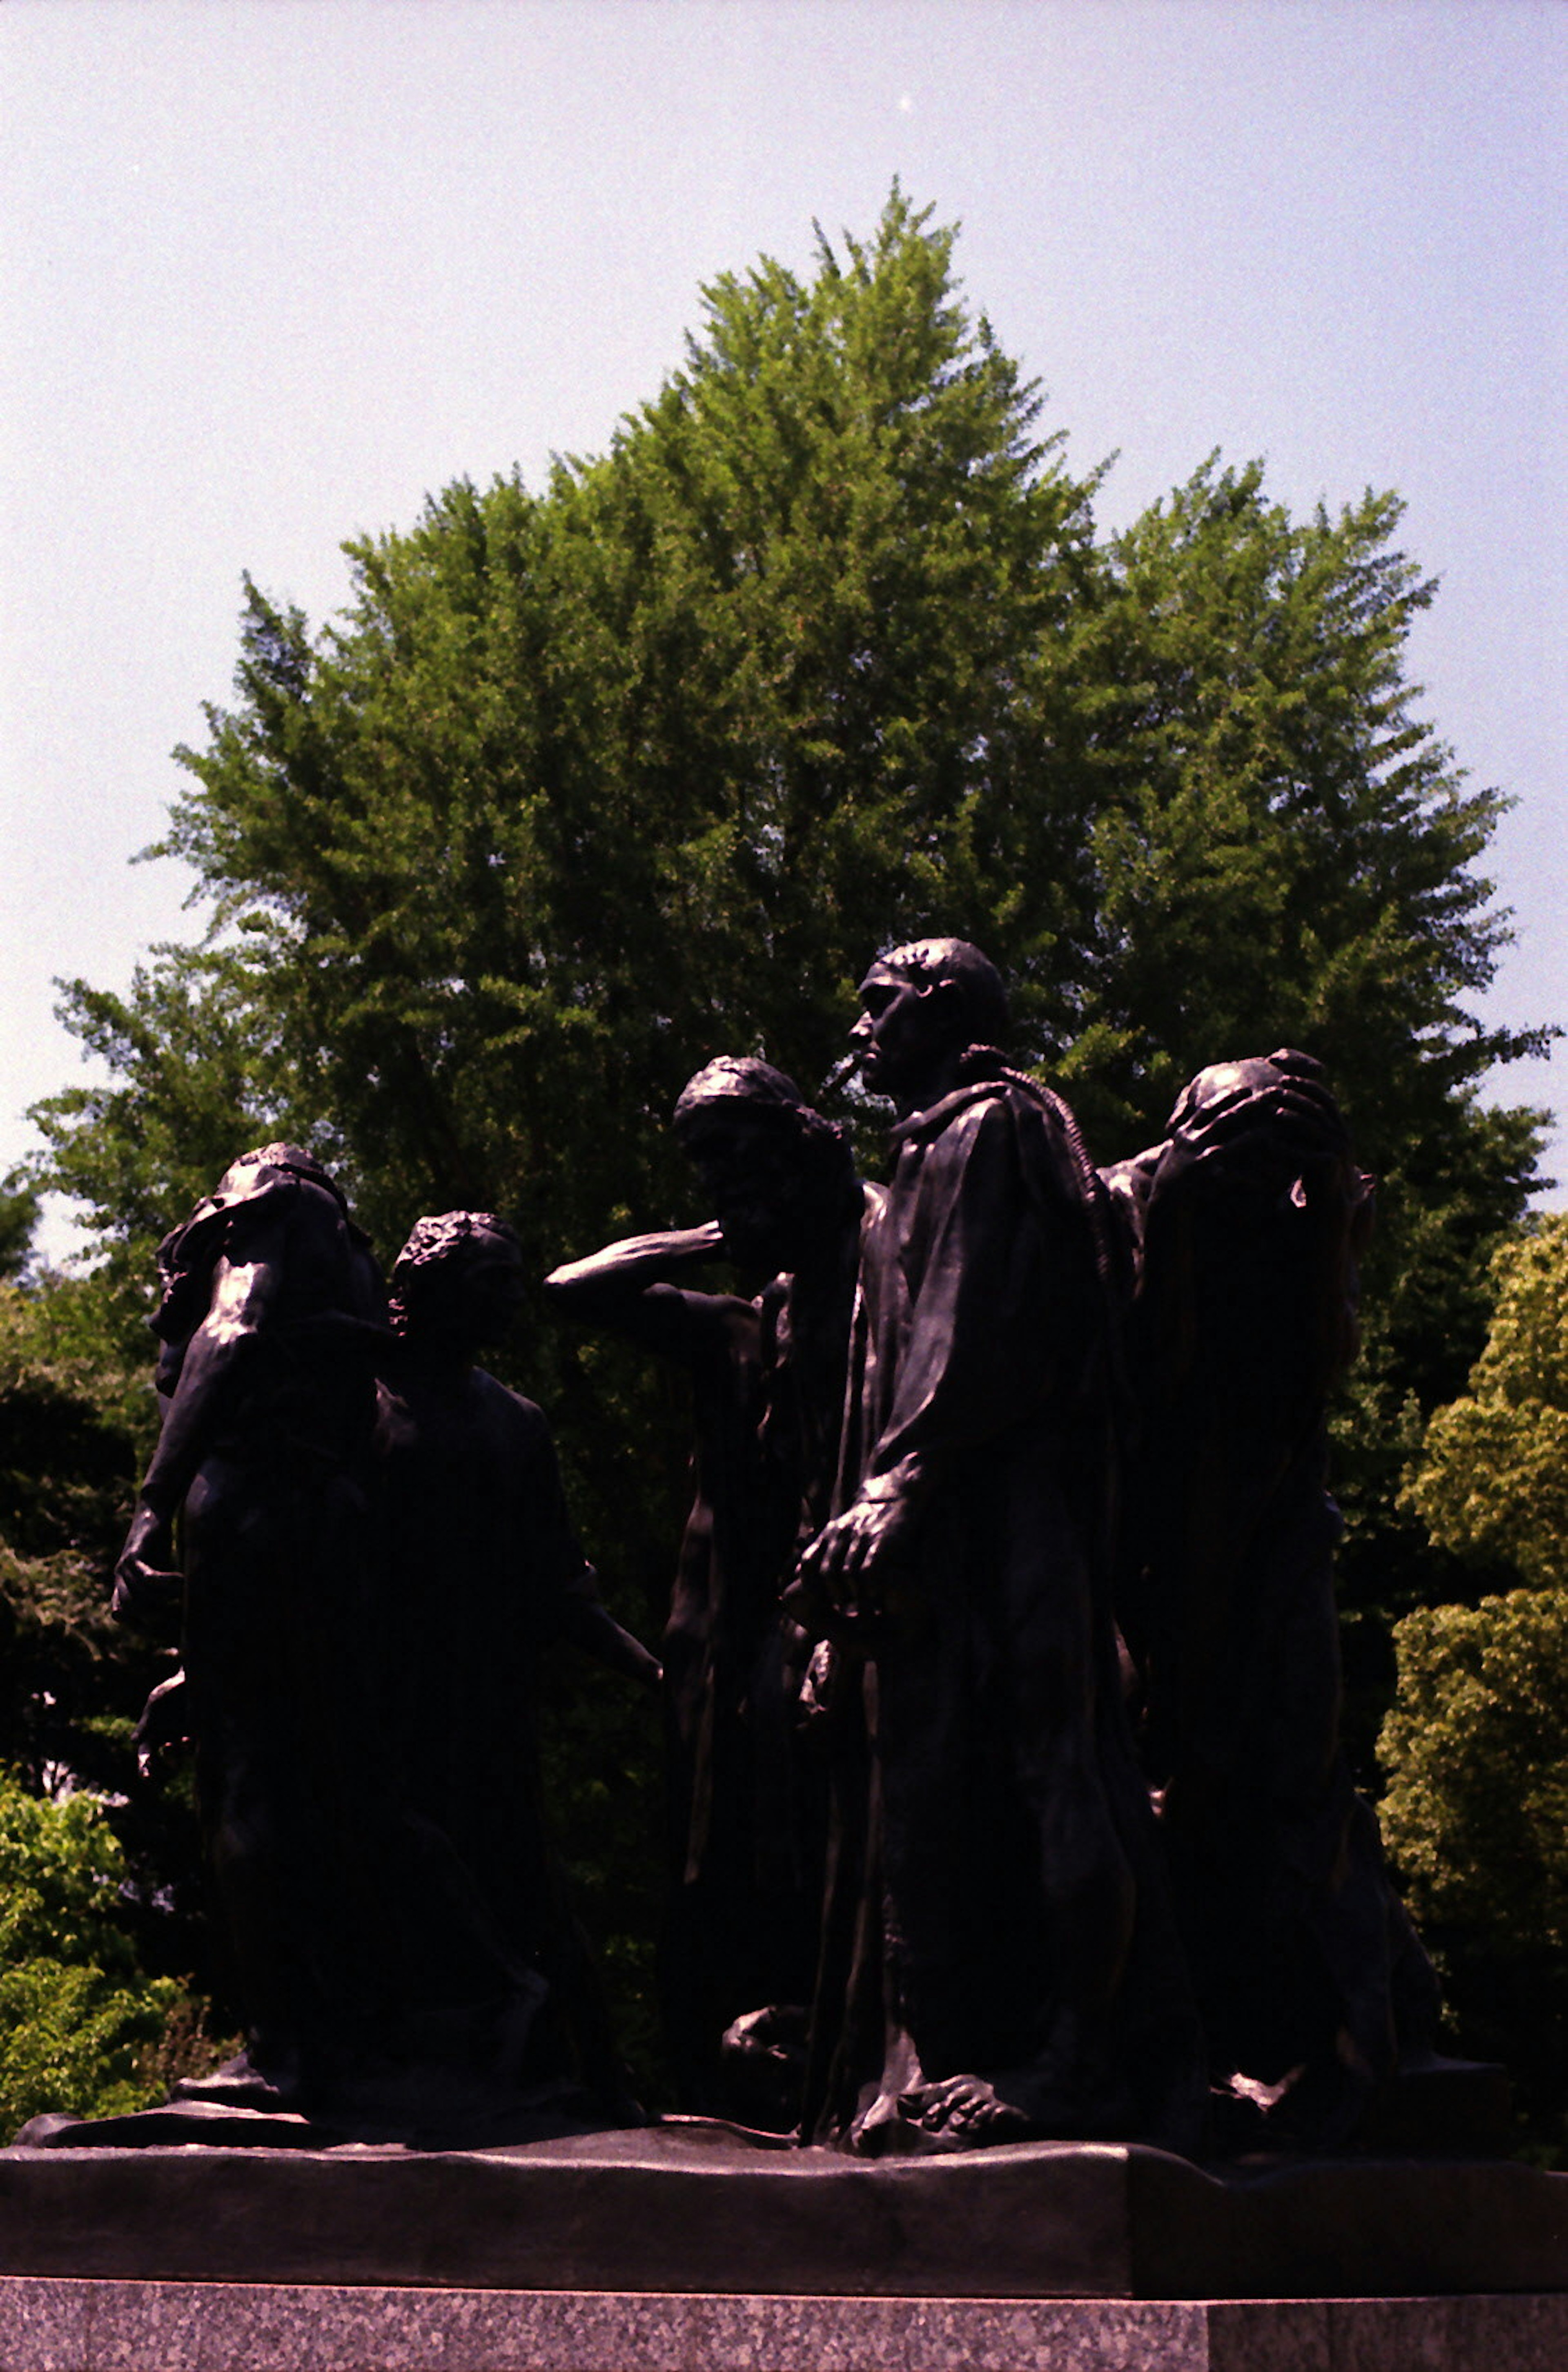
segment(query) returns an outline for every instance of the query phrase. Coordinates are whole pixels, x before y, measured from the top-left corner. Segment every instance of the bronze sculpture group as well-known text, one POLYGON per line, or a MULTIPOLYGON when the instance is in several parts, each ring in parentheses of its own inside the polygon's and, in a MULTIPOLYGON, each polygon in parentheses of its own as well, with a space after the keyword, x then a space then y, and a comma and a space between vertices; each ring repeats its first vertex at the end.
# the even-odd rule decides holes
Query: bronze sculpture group
POLYGON ((389 1310, 369 1250, 324 1171, 286 1145, 246 1157, 161 1250, 164 1430, 118 1573, 116 1605, 132 1620, 182 1603, 183 1671, 149 1705, 145 1736, 193 1739, 212 1901, 250 2020, 241 2059, 186 2095, 305 2116, 335 2132, 550 2131, 636 2120, 548 1837, 532 1725, 533 1676, 542 1641, 561 1634, 664 1699, 671 1902, 660 1958, 668 2043, 681 2110, 871 2155, 1020 2139, 1144 2139, 1186 2151, 1273 2131, 1310 2146, 1344 2141, 1381 2082, 1431 2045, 1434 1989, 1340 1751, 1324 1409, 1354 1341, 1355 1272, 1370 1197, 1318 1065, 1289 1052, 1201 1073, 1150 1152, 1101 1174, 1060 1098, 1006 1063, 1004 985, 977 949, 935 939, 884 954, 866 974, 854 1039, 865 1086, 895 1107, 887 1184, 863 1184, 840 1131, 759 1058, 713 1061, 685 1088, 674 1122, 714 1212, 705 1227, 630 1238, 554 1271, 548 1291, 562 1318, 622 1333, 691 1377, 696 1481, 659 1661, 610 1620, 570 1527, 544 1418, 475 1364, 518 1301, 522 1252, 500 1220, 461 1212, 422 1220, 394 1269, 389 1310), (705 1289, 702 1273, 723 1255, 773 1278, 755 1298, 705 1289))

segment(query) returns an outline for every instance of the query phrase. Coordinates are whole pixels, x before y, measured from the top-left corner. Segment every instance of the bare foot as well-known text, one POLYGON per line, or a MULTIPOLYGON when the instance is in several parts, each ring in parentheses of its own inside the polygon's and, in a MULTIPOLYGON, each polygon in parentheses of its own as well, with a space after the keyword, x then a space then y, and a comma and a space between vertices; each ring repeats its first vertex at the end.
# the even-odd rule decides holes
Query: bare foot
POLYGON ((991 2083, 980 2076, 966 2074, 916 2087, 899 2096, 899 2110, 906 2120, 930 2134, 948 2136, 966 2145, 1027 2137, 1033 2128, 1022 2110, 1000 2098, 991 2083))
POLYGON ((738 2017, 725 2032, 721 2044, 722 2080, 730 2101, 729 2112, 747 2126, 784 2133, 798 2122, 806 2066, 807 2014, 804 2007, 789 2005, 771 2005, 738 2017))

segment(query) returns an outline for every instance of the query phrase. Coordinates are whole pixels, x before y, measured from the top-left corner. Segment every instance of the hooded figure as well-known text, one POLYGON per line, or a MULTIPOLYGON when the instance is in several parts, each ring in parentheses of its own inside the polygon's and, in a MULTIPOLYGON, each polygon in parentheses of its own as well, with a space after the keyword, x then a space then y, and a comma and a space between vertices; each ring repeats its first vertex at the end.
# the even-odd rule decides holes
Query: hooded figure
POLYGON ((1130 1463, 1117 1610, 1141 1680, 1145 1765, 1163 1799, 1161 1821, 1215 2085, 1242 2105, 1225 2113, 1244 2135, 1256 2114, 1290 2140, 1330 2146, 1351 2133, 1376 2084, 1432 2044, 1438 2006, 1432 1971, 1386 1875, 1375 1817, 1353 1787, 1339 1737, 1341 1671, 1332 1556, 1342 1523, 1327 1489, 1327 1398, 1357 1347, 1357 1267, 1372 1229, 1373 1180, 1356 1167, 1344 1122, 1318 1062, 1290 1049, 1201 1071, 1178 1099, 1165 1141, 1108 1176, 1140 1239, 1140 1275, 1129 1343, 1138 1445, 1130 1463))

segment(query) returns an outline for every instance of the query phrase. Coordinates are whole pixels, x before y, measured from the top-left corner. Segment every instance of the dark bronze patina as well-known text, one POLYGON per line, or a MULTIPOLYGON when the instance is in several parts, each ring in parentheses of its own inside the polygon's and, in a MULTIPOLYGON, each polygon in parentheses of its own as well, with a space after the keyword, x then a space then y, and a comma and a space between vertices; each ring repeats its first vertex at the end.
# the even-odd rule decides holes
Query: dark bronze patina
POLYGON ((555 1271, 547 1285, 558 1307, 579 1321, 617 1330, 685 1369, 693 1388, 695 1495, 682 1541, 663 1652, 667 1679, 669 1897, 660 1955, 661 1992, 682 2108, 768 2125, 796 2121, 806 2019, 818 1956, 825 1824, 823 1755, 800 1711, 807 1642, 780 1605, 799 1552, 830 1514, 860 1235, 875 1191, 861 1188, 844 1139, 772 1064, 747 1057, 712 1062, 687 1085, 676 1107, 675 1130, 701 1175, 716 1217, 697 1228, 632 1238, 555 1271), (679 1284, 721 1255, 766 1282, 753 1298, 679 1284))
POLYGON ((1165 1141, 1108 1177, 1137 1239, 1139 1281, 1127 1340, 1136 1416, 1120 1561, 1118 1613, 1139 1675, 1146 1766, 1162 1801, 1161 1829, 1204 2027, 1219 2132, 1324 2146, 1348 2138, 1379 2084, 1430 2057, 1438 2010, 1434 1975, 1386 1874, 1375 1816, 1353 1787, 1340 1739, 1341 1661, 1331 1562, 1342 1522, 1327 1489, 1327 1396, 1355 1349, 1357 1266, 1372 1227, 1373 1181, 1354 1165, 1346 1127, 1318 1063, 1287 1049, 1202 1071, 1178 1099, 1165 1141))
POLYGON ((858 1759, 841 1742, 834 1866, 813 2034, 811 2130, 861 2152, 950 2148, 1037 2135, 1197 2137, 1198 2045, 1150 1810, 1126 1728, 1107 1585, 1113 1282, 1100 1190, 1065 1106, 1006 1068, 993 1044, 1007 1023, 1003 985, 985 959, 963 942, 925 941, 883 958, 865 978, 855 1036, 866 1084, 896 1103, 891 1183, 863 1250, 836 1514, 804 1557, 793 1604, 830 1641, 861 1733, 858 1759))
POLYGON ((927 939, 877 959, 852 1039, 865 1087, 895 1108, 887 1187, 862 1186, 842 1133, 765 1061, 721 1058, 688 1083, 674 1119, 715 1215, 705 1226, 627 1238, 552 1273, 555 1308, 681 1365, 693 1382, 695 1483, 659 1665, 608 1615, 569 1522, 544 1416, 475 1364, 522 1299, 519 1246, 490 1214, 424 1219, 396 1264, 389 1321, 375 1262, 330 1178, 295 1147, 247 1155, 162 1249, 165 1426, 117 1575, 116 1608, 155 1626, 182 1607, 184 1668, 149 1703, 142 1743, 192 1738, 215 1909, 250 2020, 241 2059, 114 2140, 226 2138, 228 2111, 280 2135, 517 2143, 636 2121, 547 1836, 531 1713, 539 1653, 555 1636, 665 1692, 670 1887, 660 1985, 682 2108, 863 2157, 947 2154, 1009 2141, 1217 2150, 1445 2139, 1445 2099, 1491 2137, 1504 2111, 1489 2070, 1453 2084, 1431 2052, 1436 1994, 1342 1754, 1324 1411, 1355 1342, 1356 1276, 1372 1197, 1319 1065, 1289 1050, 1201 1072, 1156 1147, 1099 1174, 1062 1099, 1005 1062, 1003 983, 966 942, 927 939), (754 1291, 698 1289, 719 1257, 754 1291))
POLYGON ((544 1830, 532 1722, 535 1669, 545 1643, 561 1634, 630 1674, 657 1682, 658 1666, 602 1609, 569 1524, 541 1413, 476 1366, 476 1353, 503 1333, 520 1299, 521 1258, 511 1232, 489 1215, 455 1213, 420 1222, 394 1271, 391 1327, 376 1264, 326 1173, 296 1148, 273 1145, 240 1161, 162 1250, 161 1378, 170 1406, 116 1578, 117 1610, 154 1622, 182 1599, 183 1671, 144 1717, 146 1748, 180 1732, 193 1740, 212 1899, 250 2029, 244 2052, 216 2076, 178 2087, 192 2107, 301 2114, 334 2134, 562 2130, 633 2119, 544 1830))

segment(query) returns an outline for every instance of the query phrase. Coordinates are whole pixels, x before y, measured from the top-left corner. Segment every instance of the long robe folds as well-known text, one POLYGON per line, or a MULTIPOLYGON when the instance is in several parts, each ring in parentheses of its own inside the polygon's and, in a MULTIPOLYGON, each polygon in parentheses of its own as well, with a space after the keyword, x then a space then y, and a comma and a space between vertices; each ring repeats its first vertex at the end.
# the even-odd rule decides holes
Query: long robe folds
MULTIPOLYGON (((1196 2080, 1192 2022, 1154 1850, 1150 1811, 1126 1735, 1103 1575, 1110 1482, 1108 1292, 1098 1256, 1093 1187, 1064 1108, 996 1065, 893 1132, 896 1165, 885 1205, 865 1239, 852 1347, 840 1499, 899 1497, 918 1512, 912 1555, 886 1589, 886 1610, 855 1689, 853 1665, 842 1674, 865 1717, 861 1753, 840 1742, 840 1800, 816 2029, 814 2130, 860 2150, 933 2146, 918 2094, 953 2076, 982 2076, 1003 2107, 990 2135, 1148 2133, 1178 2139, 1190 2121, 1196 2080)), ((981 2134, 947 2130, 948 2145, 981 2134)))
MULTIPOLYGON (((811 1993, 822 1891, 824 1793, 819 1758, 803 1738, 796 1703, 798 1634, 779 1606, 780 1587, 830 1506, 859 1229, 856 1212, 878 1206, 877 1190, 864 1189, 850 1205, 830 1256, 811 1281, 780 1275, 754 1301, 657 1284, 627 1298, 613 1319, 619 1329, 690 1373, 693 1394, 695 1492, 683 1539, 662 1652, 666 1683, 670 1897, 659 1961, 665 2013, 681 2107, 704 2113, 735 2113, 737 2070, 720 2059, 721 2038, 737 2016, 777 2005, 803 2009, 811 1993)), ((766 2113, 750 2099, 748 2118, 766 2113)))
POLYGON ((1370 1231, 1372 1180, 1355 1168, 1345 1126, 1317 1064, 1289 1049, 1202 1072, 1181 1097, 1167 1140, 1112 1176, 1137 1210, 1144 1250, 1129 1360, 1141 1413, 1141 1452, 1129 1475, 1118 1611, 1144 1687, 1146 1766, 1164 1794, 1162 1831, 1216 2086, 1231 2095, 1221 2131, 1253 2139, 1264 2130, 1318 2146, 1343 2142, 1379 2084, 1430 2052, 1437 2021, 1436 1981, 1385 1869, 1375 1815, 1353 1789, 1340 1735, 1342 1678, 1333 1558, 1342 1522, 1328 1490, 1328 1396, 1356 1348, 1357 1263, 1370 1231))

